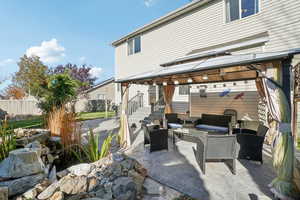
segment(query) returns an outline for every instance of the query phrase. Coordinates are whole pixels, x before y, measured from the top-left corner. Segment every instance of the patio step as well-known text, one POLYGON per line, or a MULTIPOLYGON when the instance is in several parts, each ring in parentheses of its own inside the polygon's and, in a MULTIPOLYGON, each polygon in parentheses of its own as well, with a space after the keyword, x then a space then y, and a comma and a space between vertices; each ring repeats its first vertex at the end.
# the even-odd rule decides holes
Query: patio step
POLYGON ((129 120, 129 126, 131 126, 134 122, 137 126, 139 130, 140 127, 140 120, 142 120, 146 117, 149 116, 150 112, 151 112, 151 108, 149 107, 143 107, 141 108, 140 108, 134 113, 130 116, 129 117, 128 122, 129 120))

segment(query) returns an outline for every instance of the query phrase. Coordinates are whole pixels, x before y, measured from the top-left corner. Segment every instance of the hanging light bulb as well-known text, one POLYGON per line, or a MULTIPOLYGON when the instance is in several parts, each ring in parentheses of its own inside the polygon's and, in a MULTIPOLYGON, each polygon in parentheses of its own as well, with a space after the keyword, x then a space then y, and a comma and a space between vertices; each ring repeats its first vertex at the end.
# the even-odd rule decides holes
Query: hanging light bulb
POLYGON ((207 75, 203 75, 202 79, 203 77, 203 80, 208 80, 208 76, 207 75))
POLYGON ((163 82, 163 86, 167 86, 167 82, 163 82))
POLYGON ((156 86, 157 85, 156 82, 153 82, 153 86, 156 86))
POLYGON ((193 81, 192 77, 191 79, 190 77, 187 81, 188 83, 192 83, 193 81))
POLYGON ((178 85, 179 83, 178 79, 177 81, 176 79, 174 82, 175 85, 178 85))

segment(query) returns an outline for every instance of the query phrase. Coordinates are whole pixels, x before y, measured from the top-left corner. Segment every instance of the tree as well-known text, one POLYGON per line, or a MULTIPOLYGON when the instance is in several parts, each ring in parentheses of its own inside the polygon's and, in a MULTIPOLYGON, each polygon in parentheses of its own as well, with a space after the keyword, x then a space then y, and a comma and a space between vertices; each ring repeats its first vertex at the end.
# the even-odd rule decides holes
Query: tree
POLYGON ((19 67, 19 71, 15 73, 14 78, 13 76, 13 81, 15 85, 25 90, 25 92, 39 98, 43 95, 44 90, 47 88, 48 72, 48 67, 41 62, 39 57, 36 56, 28 57, 25 54, 24 56, 20 58, 20 62, 18 64, 19 67))
POLYGON ((53 69, 51 71, 52 74, 55 74, 68 73, 73 79, 78 81, 79 85, 77 92, 77 94, 78 94, 92 87, 93 86, 96 79, 91 77, 90 73, 91 67, 85 66, 87 65, 77 66, 76 64, 72 64, 70 63, 63 66, 64 65, 59 65, 53 69))
POLYGON ((78 88, 78 81, 75 80, 71 78, 71 76, 67 73, 61 73, 63 74, 58 74, 50 75, 48 82, 47 88, 45 89, 39 104, 40 108, 46 113, 48 113, 54 109, 59 108, 63 106, 67 103, 72 101, 72 100, 76 98, 76 92, 78 88))
POLYGON ((23 89, 17 86, 13 85, 9 85, 5 90, 5 97, 7 98, 18 99, 22 99, 24 98, 26 93, 25 92, 23 89))

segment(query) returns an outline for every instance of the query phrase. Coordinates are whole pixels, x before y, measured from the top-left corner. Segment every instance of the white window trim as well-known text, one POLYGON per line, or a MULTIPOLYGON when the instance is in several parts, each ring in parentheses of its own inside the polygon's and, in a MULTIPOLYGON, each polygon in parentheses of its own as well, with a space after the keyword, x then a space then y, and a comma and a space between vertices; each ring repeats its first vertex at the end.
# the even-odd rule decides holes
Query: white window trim
POLYGON ((178 95, 181 96, 186 96, 190 95, 191 91, 191 89, 189 85, 180 85, 178 88, 178 95), (180 86, 188 86, 188 94, 181 94, 180 92, 180 88, 179 90, 180 86))
POLYGON ((142 49, 142 39, 141 35, 137 35, 139 36, 136 36, 127 40, 127 55, 130 56, 141 53, 142 49), (135 38, 138 38, 136 37, 140 37, 140 50, 139 52, 135 52, 135 38), (133 47, 132 52, 134 53, 130 54, 129 53, 129 41, 133 41, 133 47))
POLYGON ((223 13, 224 24, 226 24, 242 20, 247 18, 250 17, 254 16, 260 13, 261 11, 262 0, 258 0, 258 9, 257 13, 255 13, 246 17, 243 17, 242 19, 242 3, 241 1, 243 0, 239 0, 239 19, 238 19, 231 21, 227 21, 227 14, 226 1, 228 0, 224 0, 223 3, 223 11, 224 15, 223 13))

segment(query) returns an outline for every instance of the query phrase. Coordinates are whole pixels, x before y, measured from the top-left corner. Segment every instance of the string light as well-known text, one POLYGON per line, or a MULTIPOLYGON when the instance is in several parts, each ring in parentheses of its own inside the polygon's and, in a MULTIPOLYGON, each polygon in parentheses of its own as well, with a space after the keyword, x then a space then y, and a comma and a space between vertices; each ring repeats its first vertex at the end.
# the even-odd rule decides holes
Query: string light
POLYGON ((192 83, 193 82, 192 78, 190 78, 186 81, 189 83, 192 83))
POLYGON ((153 86, 156 86, 157 85, 156 82, 153 82, 153 86))
POLYGON ((202 78, 204 79, 202 80, 208 80, 208 76, 206 75, 205 74, 202 78))
POLYGON ((167 82, 163 82, 163 86, 167 86, 167 82))
POLYGON ((175 85, 178 85, 179 83, 178 79, 177 81, 176 79, 174 82, 175 85))

